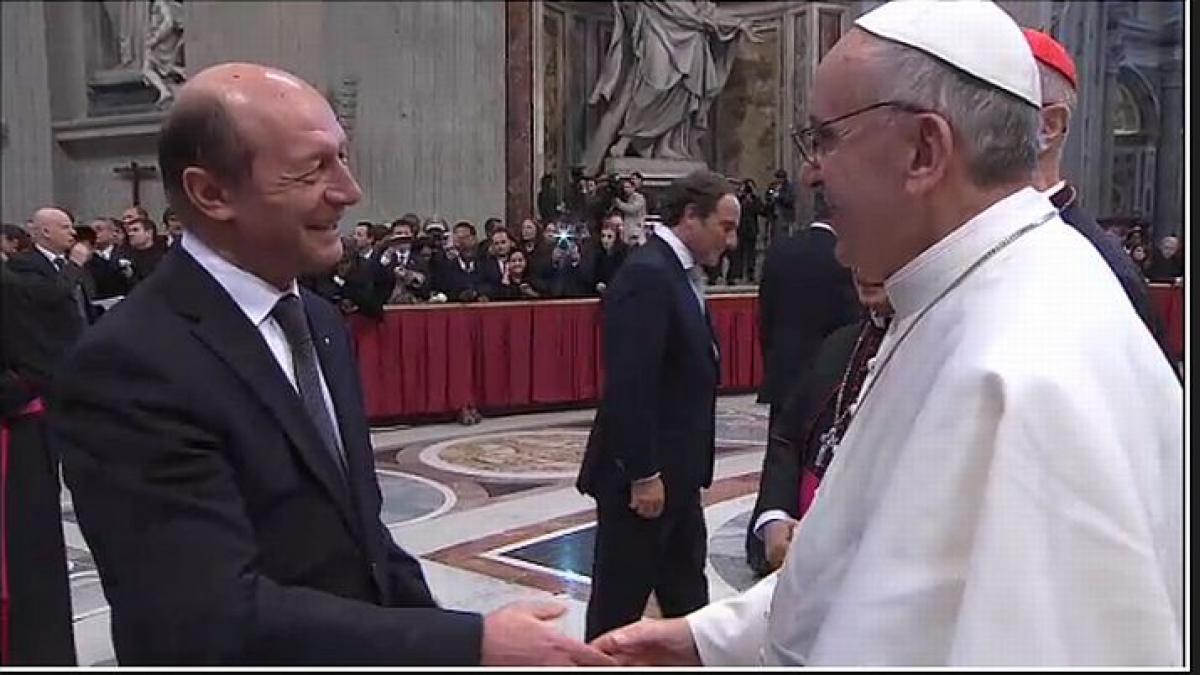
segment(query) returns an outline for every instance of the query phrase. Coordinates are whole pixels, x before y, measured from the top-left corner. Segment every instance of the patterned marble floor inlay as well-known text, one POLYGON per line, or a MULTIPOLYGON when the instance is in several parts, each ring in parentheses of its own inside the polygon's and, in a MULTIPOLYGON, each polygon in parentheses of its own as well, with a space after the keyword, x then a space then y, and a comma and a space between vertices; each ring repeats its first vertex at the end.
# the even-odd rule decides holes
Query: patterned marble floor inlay
POLYGON ((714 533, 710 533, 709 544, 709 559, 713 567, 725 582, 738 591, 743 591, 754 585, 758 580, 746 562, 745 547, 745 535, 752 510, 746 510, 725 523, 714 533))
POLYGON ((456 500, 454 493, 448 488, 428 479, 398 472, 377 470, 377 475, 383 498, 381 517, 385 525, 395 525, 433 517, 450 509, 456 500))
POLYGON ((580 579, 590 579, 593 561, 594 546, 596 529, 594 525, 589 525, 584 528, 542 540, 538 540, 495 553, 499 557, 526 562, 554 572, 564 572, 580 579))
POLYGON ((716 419, 716 437, 719 444, 732 445, 736 444, 765 446, 768 439, 767 426, 768 416, 765 409, 760 410, 761 406, 751 408, 728 406, 723 406, 718 408, 716 419))
POLYGON ((438 469, 486 478, 503 479, 574 479, 581 463, 588 432, 574 429, 551 429, 553 430, 511 432, 468 437, 433 444, 422 451, 421 460, 438 469))

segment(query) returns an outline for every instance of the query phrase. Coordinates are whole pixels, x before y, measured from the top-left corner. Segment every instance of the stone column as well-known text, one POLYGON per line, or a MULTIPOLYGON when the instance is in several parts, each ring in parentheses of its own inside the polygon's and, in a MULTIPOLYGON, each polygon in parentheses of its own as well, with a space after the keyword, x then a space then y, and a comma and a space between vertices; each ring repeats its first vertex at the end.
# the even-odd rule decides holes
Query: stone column
MULTIPOLYGON (((0 6, 3 43, 0 72, 4 83, 4 94, 0 96, 0 170, 3 197, 0 201, 0 214, 5 222, 22 223, 38 208, 53 204, 52 149, 50 96, 46 45, 49 39, 45 18, 46 7, 41 3, 7 2, 0 6)), ((70 209, 74 205, 62 204, 70 209)))
POLYGON ((508 223, 519 223, 521 219, 535 215, 534 202, 534 133, 533 125, 534 9, 532 1, 511 0, 505 3, 506 66, 505 121, 505 174, 506 196, 505 216, 508 223))
POLYGON ((1157 236, 1181 233, 1183 214, 1183 180, 1184 122, 1183 73, 1182 62, 1177 57, 1163 62, 1160 70, 1162 86, 1161 91, 1161 113, 1156 176, 1156 202, 1154 230, 1157 236))
POLYGON ((1101 188, 1102 176, 1111 171, 1101 157, 1108 132, 1107 83, 1105 67, 1107 48, 1104 13, 1101 4, 1096 2, 1074 2, 1064 6, 1060 12, 1056 37, 1068 50, 1076 62, 1079 84, 1077 109, 1074 113, 1062 163, 1062 175, 1075 184, 1079 192, 1081 205, 1097 216, 1101 206, 1107 204, 1108 196, 1101 188))

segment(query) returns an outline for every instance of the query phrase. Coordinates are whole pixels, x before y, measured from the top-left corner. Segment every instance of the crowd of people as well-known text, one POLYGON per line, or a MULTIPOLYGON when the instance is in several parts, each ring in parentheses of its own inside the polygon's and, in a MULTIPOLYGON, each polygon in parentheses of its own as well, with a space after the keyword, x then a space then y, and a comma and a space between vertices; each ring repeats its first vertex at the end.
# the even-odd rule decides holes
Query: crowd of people
POLYGON ((1179 237, 1172 235, 1158 237, 1153 247, 1145 228, 1138 226, 1131 229, 1122 236, 1117 228, 1109 228, 1110 235, 1120 241, 1123 248, 1146 280, 1153 283, 1167 283, 1176 284, 1181 283, 1184 275, 1184 259, 1179 237))

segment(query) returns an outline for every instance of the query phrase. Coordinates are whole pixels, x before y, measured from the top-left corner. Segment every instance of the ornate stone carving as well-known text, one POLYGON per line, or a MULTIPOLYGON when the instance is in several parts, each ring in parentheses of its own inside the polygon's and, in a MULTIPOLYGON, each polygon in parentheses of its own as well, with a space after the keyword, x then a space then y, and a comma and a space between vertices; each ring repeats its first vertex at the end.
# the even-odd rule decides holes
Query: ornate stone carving
POLYGON ((584 162, 588 174, 596 174, 606 154, 617 159, 631 151, 644 158, 676 160, 699 160, 699 139, 707 127, 708 110, 724 86, 734 59, 734 47, 739 36, 759 41, 752 24, 717 8, 711 0, 622 2, 613 0, 615 24, 603 69, 588 103, 607 102, 607 107, 585 153, 584 162))
POLYGON ((164 106, 174 98, 174 91, 186 78, 183 59, 183 10, 181 0, 152 0, 149 9, 149 20, 143 45, 144 49, 142 72, 147 82, 158 90, 157 106, 164 106))

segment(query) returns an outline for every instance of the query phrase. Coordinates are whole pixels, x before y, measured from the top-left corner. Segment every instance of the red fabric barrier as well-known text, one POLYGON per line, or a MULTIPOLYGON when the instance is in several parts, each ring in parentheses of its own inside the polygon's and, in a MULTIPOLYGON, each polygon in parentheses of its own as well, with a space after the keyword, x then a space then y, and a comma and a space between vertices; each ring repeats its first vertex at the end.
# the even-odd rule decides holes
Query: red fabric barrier
POLYGON ((1185 347, 1184 332, 1185 319, 1184 314, 1184 298, 1183 287, 1169 284, 1149 284, 1150 298, 1164 325, 1168 348, 1175 359, 1179 360, 1183 359, 1185 347))
MULTIPOLYGON (((573 300, 463 305, 432 305, 388 307, 381 322, 357 316, 350 317, 369 418, 376 422, 451 415, 469 403, 491 413, 596 403, 603 389, 603 345, 601 312, 598 300, 573 300)), ((763 374, 757 334, 757 295, 710 296, 709 305, 722 355, 722 391, 749 391, 757 387, 763 374)))

